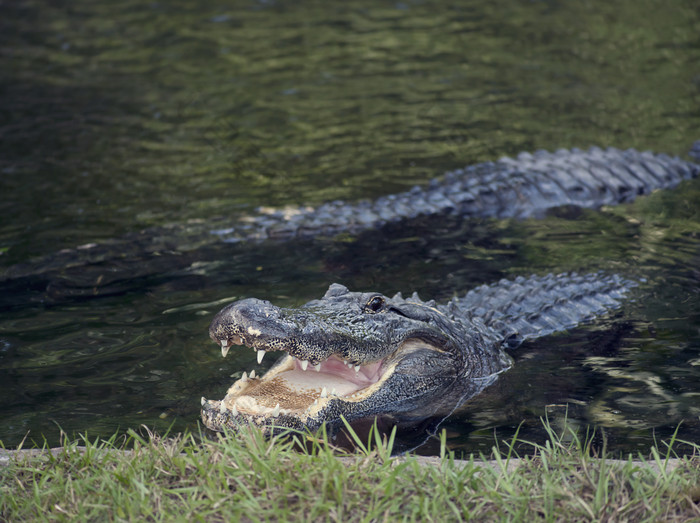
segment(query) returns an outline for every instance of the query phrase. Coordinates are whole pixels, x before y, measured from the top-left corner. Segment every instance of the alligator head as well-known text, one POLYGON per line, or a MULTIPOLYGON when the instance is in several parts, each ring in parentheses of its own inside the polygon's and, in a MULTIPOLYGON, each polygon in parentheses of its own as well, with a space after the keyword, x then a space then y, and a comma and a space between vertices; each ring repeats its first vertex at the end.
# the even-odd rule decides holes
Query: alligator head
POLYGON ((312 301, 296 309, 279 308, 266 301, 247 299, 232 303, 219 312, 210 326, 210 337, 220 346, 224 357, 233 345, 244 345, 256 350, 259 363, 267 352, 285 352, 284 356, 263 376, 258 377, 252 372, 236 381, 221 401, 202 400, 202 420, 212 430, 235 429, 242 424, 315 429, 325 422, 338 425, 342 417, 349 421, 385 414, 422 419, 438 413, 443 408, 449 412, 456 404, 476 394, 496 379, 497 374, 510 367, 510 360, 500 349, 490 330, 481 325, 453 317, 444 309, 431 302, 423 302, 416 296, 406 300, 399 294, 391 298, 375 293, 350 292, 342 285, 332 284, 322 299, 312 301))

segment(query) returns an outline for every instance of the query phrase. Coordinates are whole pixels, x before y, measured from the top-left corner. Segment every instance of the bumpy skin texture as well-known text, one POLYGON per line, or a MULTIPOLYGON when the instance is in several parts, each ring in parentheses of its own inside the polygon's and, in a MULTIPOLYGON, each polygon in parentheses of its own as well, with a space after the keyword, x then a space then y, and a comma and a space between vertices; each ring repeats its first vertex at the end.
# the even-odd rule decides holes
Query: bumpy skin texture
MULTIPOLYGON (((510 218, 538 217, 553 207, 564 205, 592 208, 631 201, 654 190, 674 187, 683 180, 698 177, 700 165, 662 154, 610 148, 604 150, 594 147, 584 151, 578 149, 521 153, 515 158, 505 158, 452 171, 422 187, 416 187, 406 192, 353 203, 337 201, 317 206, 266 210, 260 207, 257 214, 226 222, 224 227, 206 221, 152 228, 98 244, 88 244, 9 267, 0 277, 0 281, 31 276, 111 261, 129 277, 143 276, 159 272, 158 258, 169 253, 182 255, 221 241, 234 243, 267 240, 286 240, 344 233, 355 233, 422 216, 450 214, 463 217, 510 218)), ((700 159, 700 140, 689 152, 696 160, 700 159)))
MULTIPOLYGON (((648 194, 657 189, 674 187, 683 180, 697 177, 700 172, 699 165, 666 155, 611 148, 603 149, 593 147, 585 151, 577 149, 549 152, 541 150, 534 153, 521 153, 515 158, 505 157, 495 162, 483 163, 446 173, 443 178, 432 180, 426 188, 416 187, 406 192, 354 203, 340 201, 327 203, 315 208, 301 207, 293 209, 273 210, 231 228, 212 231, 226 241, 234 242, 252 239, 304 237, 335 234, 342 231, 356 232, 423 215, 450 214, 467 217, 508 218, 540 217, 549 209, 564 205, 593 208, 633 201, 637 196, 648 194)), ((699 140, 693 145, 692 156, 700 149, 699 140)))
MULTIPOLYGON (((371 394, 363 395, 360 400, 337 395, 304 412, 271 412, 276 398, 257 398, 271 408, 255 412, 231 408, 241 396, 235 385, 223 401, 202 401, 202 420, 212 430, 235 429, 244 423, 314 429, 324 422, 336 426, 342 416, 351 421, 379 414, 418 419, 449 412, 493 382, 512 362, 503 349, 526 340, 569 328, 614 309, 635 284, 617 276, 599 274, 565 274, 503 280, 493 285, 480 287, 443 305, 422 301, 416 294, 406 300, 399 294, 391 298, 375 293, 352 292, 334 283, 323 298, 312 301, 297 309, 284 309, 257 299, 242 300, 225 307, 213 320, 210 329, 211 338, 226 347, 232 342, 267 351, 285 351, 294 358, 315 365, 333 357, 355 365, 377 365, 380 360, 389 377, 371 394), (401 350, 408 346, 415 350, 401 350)), ((285 356, 275 366, 285 365, 290 356, 285 356)))

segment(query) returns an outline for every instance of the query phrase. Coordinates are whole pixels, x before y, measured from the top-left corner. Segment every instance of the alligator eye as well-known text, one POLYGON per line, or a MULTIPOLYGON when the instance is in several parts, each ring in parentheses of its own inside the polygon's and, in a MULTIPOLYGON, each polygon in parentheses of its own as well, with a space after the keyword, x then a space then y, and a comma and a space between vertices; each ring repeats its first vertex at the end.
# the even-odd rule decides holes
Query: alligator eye
POLYGON ((383 306, 384 304, 384 300, 382 297, 378 296, 374 296, 367 302, 366 307, 368 309, 374 312, 378 312, 383 306))

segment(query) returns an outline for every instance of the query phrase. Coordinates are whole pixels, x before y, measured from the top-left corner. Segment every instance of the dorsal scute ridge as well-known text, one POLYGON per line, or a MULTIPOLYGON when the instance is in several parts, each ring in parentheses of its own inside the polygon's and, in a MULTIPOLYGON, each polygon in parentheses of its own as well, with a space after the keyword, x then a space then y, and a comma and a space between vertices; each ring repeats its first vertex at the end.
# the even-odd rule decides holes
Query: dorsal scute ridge
POLYGON ((460 305, 459 297, 454 297, 445 304, 443 305, 437 305, 436 308, 449 317, 459 319, 469 319, 469 311, 464 310, 460 305))
MULTIPOLYGON (((677 157, 628 149, 590 147, 586 150, 574 148, 551 152, 540 150, 453 170, 431 180, 421 187, 414 187, 404 192, 356 202, 333 201, 314 208, 304 206, 268 211, 261 215, 244 218, 236 227, 213 231, 225 241, 239 241, 246 239, 302 237, 336 234, 343 231, 352 233, 423 215, 450 214, 468 217, 523 218, 540 216, 549 208, 567 204, 591 208, 631 201, 641 194, 647 194, 656 189, 676 186, 680 181, 700 175, 700 166, 677 157)), ((693 145, 691 156, 700 157, 700 140, 693 145)))
POLYGON ((517 277, 511 280, 503 279, 492 285, 483 285, 471 290, 462 298, 455 297, 439 309, 454 319, 464 321, 480 320, 488 328, 498 332, 503 340, 516 337, 519 341, 546 335, 571 328, 578 324, 619 306, 620 302, 637 283, 620 277, 603 273, 580 274, 573 273, 549 274, 543 276, 517 277))

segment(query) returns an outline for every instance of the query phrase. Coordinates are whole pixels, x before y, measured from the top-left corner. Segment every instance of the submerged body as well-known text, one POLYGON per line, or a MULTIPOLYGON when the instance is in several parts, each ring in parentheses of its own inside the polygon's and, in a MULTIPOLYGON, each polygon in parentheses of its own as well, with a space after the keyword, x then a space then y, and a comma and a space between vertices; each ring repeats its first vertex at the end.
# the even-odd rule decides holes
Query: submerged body
POLYGON ((210 328, 210 337, 219 344, 225 357, 232 345, 244 345, 256 349, 259 363, 266 353, 280 351, 286 353, 264 376, 256 377, 254 371, 235 382, 221 401, 202 399, 202 420, 212 430, 237 429, 241 424, 314 429, 325 423, 338 426, 342 417, 350 422, 378 415, 389 415, 402 420, 444 416, 494 382, 499 374, 510 367, 511 360, 504 350, 526 340, 573 327, 615 308, 634 284, 616 276, 561 274, 501 281, 494 285, 480 287, 443 305, 421 301, 416 294, 405 300, 399 293, 391 298, 375 293, 351 292, 341 285, 333 284, 322 299, 312 301, 297 309, 284 309, 257 299, 241 300, 226 307, 216 316, 210 328))

